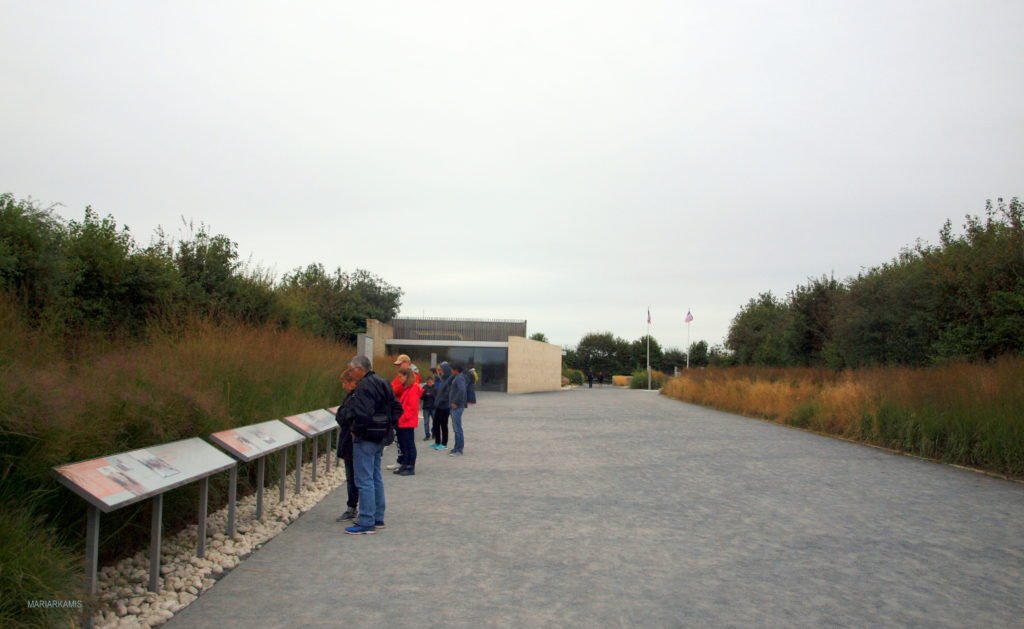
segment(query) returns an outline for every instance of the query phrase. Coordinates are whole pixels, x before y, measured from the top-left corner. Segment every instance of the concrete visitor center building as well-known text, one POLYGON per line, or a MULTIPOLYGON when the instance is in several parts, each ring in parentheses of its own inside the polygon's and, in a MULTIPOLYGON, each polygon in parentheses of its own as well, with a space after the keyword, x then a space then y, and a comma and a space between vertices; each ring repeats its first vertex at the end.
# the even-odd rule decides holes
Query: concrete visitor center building
POLYGON ((417 364, 435 366, 443 361, 464 363, 475 367, 480 378, 477 389, 513 393, 523 393, 560 390, 561 384, 562 349, 558 345, 527 339, 527 324, 526 320, 484 320, 429 318, 397 318, 388 323, 368 319, 366 333, 358 335, 357 352, 376 360, 405 353, 417 364))

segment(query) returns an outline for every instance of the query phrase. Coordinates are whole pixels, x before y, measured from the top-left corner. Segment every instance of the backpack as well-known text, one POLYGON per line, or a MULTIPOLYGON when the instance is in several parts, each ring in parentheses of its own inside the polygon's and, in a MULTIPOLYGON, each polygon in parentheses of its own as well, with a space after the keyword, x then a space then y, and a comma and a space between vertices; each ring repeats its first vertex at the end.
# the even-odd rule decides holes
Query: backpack
POLYGON ((361 438, 367 441, 383 444, 385 446, 391 445, 395 439, 398 421, 402 413, 402 407, 395 397, 390 386, 378 377, 374 384, 378 387, 379 399, 370 422, 361 438))

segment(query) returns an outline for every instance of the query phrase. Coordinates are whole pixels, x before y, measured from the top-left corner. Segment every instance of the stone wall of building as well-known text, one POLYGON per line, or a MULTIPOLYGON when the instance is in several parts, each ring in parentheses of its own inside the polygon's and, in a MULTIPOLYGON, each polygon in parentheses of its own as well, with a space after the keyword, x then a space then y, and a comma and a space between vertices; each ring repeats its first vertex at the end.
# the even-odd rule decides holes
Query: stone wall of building
POLYGON ((513 336, 508 338, 508 394, 561 390, 562 347, 556 345, 513 336))
POLYGON ((366 325, 366 336, 373 338, 373 356, 369 357, 373 360, 375 365, 377 360, 387 355, 387 349, 385 341, 394 338, 393 326, 374 319, 368 319, 366 325))

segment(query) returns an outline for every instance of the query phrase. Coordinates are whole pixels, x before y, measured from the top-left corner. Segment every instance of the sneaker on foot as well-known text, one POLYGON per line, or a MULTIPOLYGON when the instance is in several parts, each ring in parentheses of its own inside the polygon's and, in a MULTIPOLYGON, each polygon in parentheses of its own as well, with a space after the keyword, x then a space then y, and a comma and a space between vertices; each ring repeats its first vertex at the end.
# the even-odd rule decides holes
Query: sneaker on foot
POLYGON ((395 474, 400 474, 405 468, 404 464, 403 466, 399 466, 394 468, 392 473, 395 474))
POLYGON ((392 464, 387 465, 385 469, 390 470, 395 470, 399 468, 400 468, 400 464, 396 463, 392 464))
POLYGON ((354 509, 350 508, 336 518, 336 522, 340 522, 348 520, 353 520, 357 517, 357 513, 354 509))
POLYGON ((384 521, 377 521, 376 520, 374 529, 382 529, 386 528, 386 525, 384 521))
POLYGON ((398 473, 399 475, 404 476, 408 476, 415 475, 415 473, 414 468, 410 467, 406 467, 406 468, 398 473))
POLYGON ((459 456, 463 455, 463 452, 458 450, 454 450, 450 452, 449 451, 449 456, 459 456))
POLYGON ((351 535, 374 534, 376 530, 375 526, 369 526, 369 527, 356 524, 345 529, 345 533, 351 535))

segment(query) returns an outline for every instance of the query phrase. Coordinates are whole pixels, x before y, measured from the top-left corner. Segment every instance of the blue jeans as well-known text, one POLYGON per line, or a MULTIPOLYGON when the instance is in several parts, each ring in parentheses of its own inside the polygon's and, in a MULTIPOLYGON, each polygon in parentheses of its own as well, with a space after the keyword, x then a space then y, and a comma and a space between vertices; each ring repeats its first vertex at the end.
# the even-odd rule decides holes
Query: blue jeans
POLYGON ((373 527, 377 521, 384 521, 385 505, 385 496, 381 470, 381 464, 384 445, 363 440, 356 440, 353 445, 354 457, 353 465, 355 474, 355 483, 358 489, 358 518, 356 523, 362 526, 373 527))
POLYGON ((431 424, 433 412, 433 409, 423 408, 423 423, 425 431, 425 438, 429 438, 431 435, 431 424))
POLYGON ((466 408, 462 407, 451 410, 451 417, 453 421, 455 439, 453 452, 462 452, 464 448, 464 435, 462 425, 462 416, 466 408))

